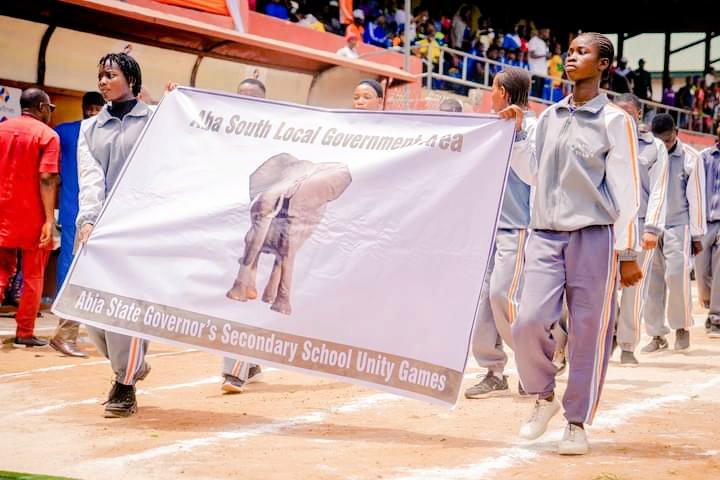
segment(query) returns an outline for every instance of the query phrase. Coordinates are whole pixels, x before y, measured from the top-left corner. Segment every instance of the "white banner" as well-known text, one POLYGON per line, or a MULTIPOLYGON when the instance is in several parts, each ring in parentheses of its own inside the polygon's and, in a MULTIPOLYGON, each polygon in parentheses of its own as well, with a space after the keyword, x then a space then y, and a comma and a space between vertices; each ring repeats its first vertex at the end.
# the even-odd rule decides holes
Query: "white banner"
POLYGON ((21 89, 16 88, 3 85, 0 85, 0 122, 12 117, 15 117, 21 115, 20 97, 22 93, 21 89))
POLYGON ((52 311, 58 316, 157 341, 191 346, 226 355, 333 377, 439 403, 455 404, 460 390, 477 303, 494 236, 513 137, 513 124, 492 117, 436 113, 335 111, 179 87, 164 98, 138 142, 87 243, 77 257, 52 311))

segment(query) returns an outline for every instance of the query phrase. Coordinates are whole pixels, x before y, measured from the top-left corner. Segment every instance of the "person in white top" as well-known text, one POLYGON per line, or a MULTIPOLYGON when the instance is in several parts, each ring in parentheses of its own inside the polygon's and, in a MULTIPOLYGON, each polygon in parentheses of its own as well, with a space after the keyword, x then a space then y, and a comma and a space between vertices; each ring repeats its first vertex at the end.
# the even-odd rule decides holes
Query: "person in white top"
POLYGON ((344 57, 354 59, 359 59, 360 55, 357 48, 358 39, 356 35, 352 34, 348 34, 346 38, 347 44, 346 46, 338 50, 336 54, 344 57))
POLYGON ((549 29, 542 29, 531 31, 531 38, 528 43, 528 53, 530 70, 533 75, 532 96, 540 98, 542 97, 545 79, 536 75, 548 76, 548 66, 547 61, 549 50, 546 40, 549 36, 549 29))

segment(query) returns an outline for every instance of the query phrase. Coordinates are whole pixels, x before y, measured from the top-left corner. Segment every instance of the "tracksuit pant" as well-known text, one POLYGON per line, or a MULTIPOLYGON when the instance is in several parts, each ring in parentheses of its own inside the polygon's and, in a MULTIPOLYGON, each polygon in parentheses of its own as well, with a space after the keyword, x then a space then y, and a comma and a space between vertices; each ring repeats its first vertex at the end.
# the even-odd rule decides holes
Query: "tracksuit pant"
POLYGON ((99 350, 106 358, 110 360, 111 367, 116 377, 116 382, 126 385, 135 385, 138 373, 142 370, 146 353, 148 346, 148 342, 139 338, 111 332, 94 327, 87 326, 89 336, 99 350))
MULTIPOLYGON (((633 352, 639 344, 641 332, 641 320, 643 316, 649 288, 649 280, 655 249, 648 251, 644 251, 639 255, 638 260, 642 271, 643 277, 639 284, 631 287, 625 287, 621 291, 620 311, 616 326, 616 335, 618 344, 623 351, 628 351, 633 352)), ((644 226, 644 221, 640 218, 638 231, 642 233, 644 226)))
MULTIPOLYGON (((58 293, 69 271, 74 257, 73 253, 76 231, 73 218, 63 222, 61 217, 62 228, 61 233, 60 251, 58 256, 57 269, 57 291, 58 293)), ((54 338, 63 342, 73 344, 77 342, 80 324, 74 321, 65 319, 60 319, 56 330, 53 336, 54 338)))
POLYGON ((695 257, 696 275, 700 299, 704 305, 709 305, 709 310, 708 317, 711 323, 720 325, 720 221, 709 221, 707 224, 707 232, 703 240, 703 251, 695 257))
POLYGON ((692 327, 690 277, 691 237, 688 225, 667 227, 659 237, 658 244, 653 259, 649 277, 648 298, 652 299, 646 304, 644 317, 647 334, 651 336, 663 336, 669 333, 668 324, 671 329, 686 329, 692 327), (665 320, 666 316, 667 310, 667 325, 665 320))
POLYGON ((16 315, 16 337, 25 338, 33 336, 35 324, 40 305, 43 290, 45 269, 50 253, 50 249, 20 249, 0 247, 0 292, 4 292, 10 279, 16 271, 18 249, 22 252, 22 267, 23 280, 22 293, 16 315))
POLYGON ((479 365, 498 375, 502 375, 507 361, 507 356, 503 350, 503 342, 513 349, 511 326, 516 319, 522 285, 524 258, 524 250, 528 232, 523 229, 499 229, 496 234, 494 253, 490 258, 474 326, 472 346, 472 352, 479 365))
POLYGON ((569 232, 535 230, 529 237, 525 260, 525 276, 518 317, 512 328, 516 361, 523 386, 528 393, 547 396, 554 391, 557 368, 552 361, 556 345, 551 329, 562 319, 564 294, 568 310, 568 348, 569 376, 563 402, 567 422, 591 423, 599 403, 611 350, 616 310, 617 257, 614 251, 613 226, 603 226, 592 226, 569 232))

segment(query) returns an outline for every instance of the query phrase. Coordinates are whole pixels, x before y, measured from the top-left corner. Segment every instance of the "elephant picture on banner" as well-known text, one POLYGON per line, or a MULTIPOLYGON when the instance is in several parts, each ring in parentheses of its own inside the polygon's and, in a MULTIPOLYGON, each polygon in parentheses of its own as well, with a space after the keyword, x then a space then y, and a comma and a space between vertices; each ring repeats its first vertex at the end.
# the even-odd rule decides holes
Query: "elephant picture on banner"
POLYGON ((287 315, 293 313, 290 300, 293 270, 296 255, 322 219, 328 203, 339 198, 353 181, 348 167, 342 163, 332 162, 317 163, 299 159, 287 153, 282 153, 269 158, 249 176, 250 211, 251 225, 245 237, 245 246, 236 280, 227 294, 228 298, 242 302, 257 299, 256 280, 259 259, 262 252, 275 257, 272 271, 262 297, 263 302, 271 304, 271 310, 287 315))

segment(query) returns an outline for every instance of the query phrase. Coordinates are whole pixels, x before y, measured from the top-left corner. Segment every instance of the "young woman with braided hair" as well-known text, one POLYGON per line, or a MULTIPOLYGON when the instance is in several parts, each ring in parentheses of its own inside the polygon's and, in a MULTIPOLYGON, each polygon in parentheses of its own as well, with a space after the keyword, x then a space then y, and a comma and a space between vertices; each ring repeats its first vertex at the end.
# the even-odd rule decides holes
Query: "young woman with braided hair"
MULTIPOLYGON (((557 367, 552 362, 555 345, 551 330, 561 319, 564 296, 567 300, 569 377, 563 401, 567 426, 558 448, 559 454, 574 455, 587 453, 588 446, 584 425, 591 423, 598 407, 611 350, 616 310, 615 293, 618 270, 623 287, 636 284, 642 276, 637 260, 638 251, 637 212, 640 201, 636 132, 630 115, 612 104, 600 90, 600 84, 613 60, 614 50, 610 41, 599 33, 584 33, 571 42, 564 69, 575 84, 575 93, 542 112, 533 136, 517 143, 512 160, 515 171, 526 183, 536 186, 526 255, 525 278, 518 318, 512 329, 516 360, 521 380, 527 392, 538 397, 531 416, 520 428, 520 437, 535 440, 546 431, 549 421, 562 408, 554 393, 557 367)), ((502 118, 514 119, 519 131, 523 120, 523 109, 511 106, 499 113, 502 118)))

